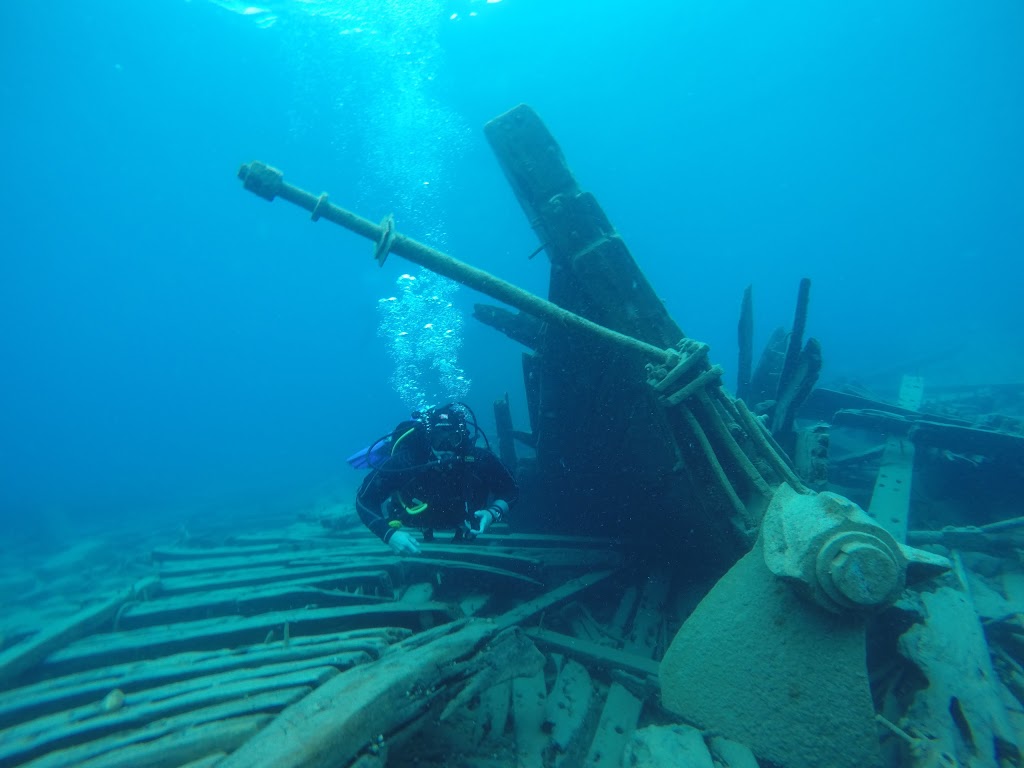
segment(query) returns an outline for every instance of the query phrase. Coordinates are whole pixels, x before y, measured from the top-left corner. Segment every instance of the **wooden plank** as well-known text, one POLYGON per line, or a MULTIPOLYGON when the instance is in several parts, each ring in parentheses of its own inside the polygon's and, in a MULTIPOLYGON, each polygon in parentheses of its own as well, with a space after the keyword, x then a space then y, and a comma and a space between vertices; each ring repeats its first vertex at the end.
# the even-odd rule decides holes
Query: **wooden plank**
POLYGON ((118 617, 117 629, 122 630, 221 616, 242 614, 249 615, 265 611, 297 609, 305 606, 338 607, 349 605, 378 604, 394 601, 393 591, 386 571, 358 571, 338 577, 334 576, 291 580, 272 586, 234 588, 202 593, 188 593, 128 606, 118 617), (378 596, 372 592, 379 589, 387 594, 378 596))
MULTIPOLYGON (((380 562, 382 554, 385 562, 407 567, 409 563, 423 562, 433 564, 443 563, 447 564, 485 567, 525 575, 536 575, 544 562, 537 557, 537 552, 491 547, 477 547, 475 543, 453 546, 421 541, 423 555, 413 558, 396 558, 392 555, 384 555, 378 548, 371 552, 353 552, 350 556, 358 563, 361 556, 366 556, 374 563, 380 562)), ((302 558, 294 561, 295 565, 299 566, 316 564, 320 560, 313 558, 302 558)), ((326 559, 338 562, 338 552, 326 559)))
POLYGON ((381 733, 386 741, 391 734, 414 723, 422 724, 428 713, 450 699, 439 717, 444 720, 454 707, 462 706, 478 693, 515 673, 532 674, 542 666, 543 658, 518 631, 497 633, 491 622, 473 621, 440 627, 410 639, 374 663, 358 667, 336 677, 287 710, 255 738, 228 757, 220 768, 324 768, 348 764, 367 749, 369 739, 381 733))
MULTIPOLYGON (((585 763, 590 768, 619 768, 624 750, 637 726, 643 706, 643 701, 619 682, 613 682, 610 686, 585 763)), ((663 575, 646 582, 638 609, 630 630, 625 639, 623 651, 641 658, 650 658, 657 652, 663 623, 664 607, 668 593, 669 579, 663 575)))
POLYGON ((586 661, 589 665, 610 670, 620 669, 642 677, 658 677, 659 662, 641 656, 540 628, 528 628, 524 630, 528 636, 540 645, 586 661))
MULTIPOLYGON (((577 546, 570 541, 560 543, 555 536, 548 542, 527 542, 520 547, 510 535, 506 543, 504 534, 489 535, 487 545, 479 545, 480 539, 469 545, 438 549, 438 545, 421 542, 424 552, 422 557, 401 559, 393 558, 387 562, 408 564, 426 560, 440 559, 449 562, 459 562, 485 565, 527 575, 536 576, 544 567, 568 567, 587 568, 610 567, 621 564, 622 556, 618 545, 610 542, 597 545, 581 543, 577 546)), ((294 563, 302 564, 308 561, 302 560, 294 563)))
POLYGON ((169 547, 158 547, 153 549, 151 554, 154 560, 160 561, 191 560, 230 557, 242 557, 252 555, 267 554, 279 551, 279 547, 273 544, 255 544, 251 545, 244 545, 206 548, 173 546, 169 547))
POLYGON ((513 701, 516 762, 516 768, 544 768, 544 750, 547 744, 547 736, 543 731, 546 708, 547 691, 544 672, 542 670, 530 676, 518 677, 513 680, 513 701))
POLYGON ((392 571, 399 570, 407 575, 424 571, 471 572, 479 576, 488 576, 540 586, 540 582, 521 573, 470 562, 421 556, 403 558, 389 557, 354 558, 343 564, 339 563, 339 558, 290 567, 286 566, 258 568, 220 572, 207 576, 202 574, 186 577, 165 578, 161 582, 164 594, 172 595, 218 589, 279 583, 282 579, 320 577, 338 575, 357 570, 384 568, 392 571))
MULTIPOLYGON (((521 532, 496 533, 477 538, 473 543, 471 549, 486 549, 490 547, 504 547, 510 543, 521 546, 610 547, 617 545, 618 539, 604 536, 586 536, 521 532)), ((361 548, 373 549, 379 552, 389 551, 373 536, 362 537, 358 543, 347 541, 340 543, 338 539, 326 538, 305 538, 259 534, 237 536, 236 540, 251 542, 275 542, 292 547, 299 554, 298 550, 313 543, 322 548, 356 549, 361 548)), ((431 546, 445 547, 441 542, 431 546)), ((466 549, 465 545, 459 545, 459 549, 466 549)))
POLYGON ((19 711, 17 715, 30 717, 6 724, 4 739, 10 738, 12 734, 43 730, 56 732, 69 721, 77 721, 102 716, 103 709, 112 709, 119 700, 134 708, 151 702, 194 691, 218 690, 222 692, 228 690, 227 686, 250 685, 242 695, 250 695, 266 687, 265 679, 290 674, 308 674, 329 668, 341 671, 372 660, 372 656, 359 652, 333 654, 308 659, 275 663, 258 667, 190 677, 153 687, 134 685, 126 686, 127 692, 120 687, 93 685, 52 693, 43 710, 41 698, 34 700, 29 707, 19 711))
POLYGON ((867 513, 877 524, 889 532, 900 542, 905 542, 907 534, 915 452, 914 443, 900 437, 888 437, 886 442, 882 461, 877 474, 867 513))
POLYGON ((873 411, 843 410, 835 414, 835 425, 859 429, 873 430, 910 439, 917 445, 946 449, 957 453, 978 454, 1012 460, 1024 458, 1024 437, 1006 432, 939 423, 924 417, 914 418, 873 411))
POLYGON ((607 570, 585 574, 569 581, 532 600, 517 607, 494 619, 495 624, 501 628, 505 628, 517 625, 525 621, 534 615, 587 589, 604 580, 617 571, 607 570))
POLYGON ((297 689, 308 691, 319 686, 339 673, 330 666, 260 677, 239 676, 213 685, 195 687, 196 680, 177 683, 124 696, 123 705, 112 711, 101 705, 92 704, 49 715, 6 729, 0 751, 0 761, 24 760, 52 751, 126 730, 138 728, 161 719, 186 714, 198 709, 252 698, 262 694, 288 690, 288 696, 297 689))
POLYGON ((99 701, 112 690, 117 689, 129 693, 150 687, 201 676, 278 663, 299 663, 311 659, 330 657, 332 666, 344 668, 347 662, 362 663, 367 660, 379 658, 390 645, 410 636, 410 630, 394 628, 373 629, 318 636, 292 638, 287 646, 280 642, 229 649, 185 652, 143 662, 135 661, 107 666, 57 678, 49 678, 41 682, 0 693, 0 728, 62 709, 99 701))
POLYGON ((620 768, 624 750, 635 730, 644 702, 619 683, 614 681, 609 687, 598 721, 597 729, 587 754, 585 765, 597 768, 620 768))
MULTIPOLYGON (((306 687, 287 691, 279 691, 189 712, 152 723, 142 728, 101 738, 48 753, 25 764, 25 768, 80 768, 90 760, 98 760, 91 768, 102 766, 101 758, 133 745, 144 745, 166 737, 188 740, 188 734, 200 729, 207 736, 222 729, 226 738, 235 733, 239 718, 249 723, 237 743, 241 744, 254 736, 272 720, 274 714, 310 693, 306 687)), ((184 763, 193 757, 189 749, 182 753, 184 763)), ((145 761, 136 766, 150 766, 145 761)))
POLYGON ((551 752, 555 768, 567 768, 584 764, 580 759, 583 753, 583 730, 588 721, 594 698, 594 688, 588 669, 570 658, 562 666, 547 699, 544 728, 550 735, 551 752))
POLYGON ((250 617, 218 618, 95 636, 83 640, 50 656, 40 668, 46 675, 63 674, 130 659, 152 658, 188 650, 208 650, 230 646, 255 644, 272 632, 281 633, 288 623, 292 637, 335 631, 342 627, 349 629, 363 629, 375 626, 396 626, 421 629, 423 622, 434 623, 446 621, 450 616, 450 605, 434 602, 422 605, 389 604, 323 609, 303 609, 268 613, 250 617))
POLYGON ((236 749, 255 735, 273 719, 271 715, 257 715, 248 717, 234 718, 224 721, 205 724, 163 737, 147 743, 124 747, 110 753, 79 764, 75 768, 179 768, 211 768, 226 757, 227 753, 236 749), (182 760, 190 760, 186 765, 182 760))
POLYGON ((52 652, 94 631, 112 620, 123 606, 151 586, 157 583, 157 579, 146 579, 102 602, 86 607, 63 622, 42 628, 38 633, 0 653, 0 686, 7 687, 28 670, 37 665, 52 652))
POLYGON ((336 560, 324 562, 320 564, 294 568, 283 566, 259 567, 226 571, 219 571, 209 574, 201 573, 189 576, 166 577, 161 580, 162 595, 170 596, 224 589, 276 584, 284 580, 327 578, 341 578, 350 573, 358 573, 381 568, 397 568, 395 561, 382 561, 356 564, 352 562, 341 563, 336 560))
POLYGON ((512 690, 512 680, 505 680, 484 691, 478 698, 478 704, 470 710, 465 710, 467 717, 470 721, 469 743, 478 749, 486 749, 488 744, 495 745, 503 740, 510 710, 512 690))
MULTIPOLYGON (((886 439, 886 445, 876 479, 867 513, 875 522, 894 536, 898 542, 906 542, 909 520, 915 453, 914 443, 902 436, 892 435, 886 439)), ((920 406, 923 396, 923 382, 920 377, 903 376, 898 407, 908 411, 914 411, 920 406)))
MULTIPOLYGON (((348 563, 350 558, 373 558, 390 563, 398 562, 380 542, 376 540, 351 546, 319 547, 296 551, 280 551, 269 554, 252 556, 170 561, 161 566, 160 574, 163 579, 200 574, 212 574, 217 571, 237 571, 264 566, 300 566, 330 563, 363 569, 370 567, 363 563, 348 563)), ((525 572, 538 568, 541 564, 535 553, 511 552, 506 547, 505 537, 488 536, 477 540, 472 546, 424 542, 423 547, 429 557, 473 562, 525 572)))
POLYGON ((291 550, 283 551, 279 549, 267 554, 230 556, 211 558, 165 560, 160 566, 160 576, 165 578, 203 574, 212 574, 218 571, 232 571, 265 566, 275 566, 286 565, 313 558, 327 559, 334 558, 336 562, 342 559, 346 553, 342 548, 316 548, 298 551, 291 550))
POLYGON ((560 548, 551 547, 540 550, 525 550, 535 554, 543 567, 548 569, 567 568, 589 570, 601 570, 620 567, 624 561, 620 549, 582 549, 560 548))
POLYGON ((804 418, 834 423, 836 415, 841 411, 863 411, 882 412, 916 418, 922 418, 932 422, 970 427, 972 422, 931 414, 918 414, 916 410, 850 393, 841 392, 818 386, 801 406, 799 415, 804 418))
POLYGON ((955 586, 944 586, 916 593, 915 601, 920 600, 919 619, 900 638, 899 649, 921 672, 928 685, 917 687, 909 705, 903 714, 903 722, 912 723, 918 732, 928 734, 933 752, 970 758, 969 766, 997 766, 1002 755, 1019 754, 1021 745, 1016 742, 1011 723, 996 686, 991 681, 1000 680, 993 667, 990 647, 966 586, 958 556, 955 561, 957 577, 955 586))

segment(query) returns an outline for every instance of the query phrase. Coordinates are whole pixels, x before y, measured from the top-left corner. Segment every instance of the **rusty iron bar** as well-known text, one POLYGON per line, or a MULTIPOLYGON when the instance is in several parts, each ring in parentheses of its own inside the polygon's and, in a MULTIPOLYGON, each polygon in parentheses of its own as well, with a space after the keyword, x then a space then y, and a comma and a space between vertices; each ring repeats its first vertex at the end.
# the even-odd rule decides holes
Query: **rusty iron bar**
POLYGON ((679 355, 675 350, 660 348, 595 323, 483 271, 408 237, 394 232, 390 218, 381 226, 329 202, 326 194, 315 195, 285 182, 281 171, 257 161, 241 166, 238 175, 246 189, 269 202, 278 197, 310 212, 314 221, 322 218, 375 242, 375 257, 382 264, 389 252, 480 292, 492 298, 566 330, 577 330, 628 351, 636 352, 646 360, 672 365, 679 355))

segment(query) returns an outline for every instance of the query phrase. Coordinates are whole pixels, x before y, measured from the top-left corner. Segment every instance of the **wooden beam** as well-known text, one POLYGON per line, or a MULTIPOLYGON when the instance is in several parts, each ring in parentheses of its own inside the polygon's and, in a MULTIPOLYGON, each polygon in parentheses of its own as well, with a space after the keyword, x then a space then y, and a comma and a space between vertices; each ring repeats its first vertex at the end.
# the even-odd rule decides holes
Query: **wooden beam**
POLYGON ((0 748, 0 761, 25 760, 72 745, 86 742, 130 729, 139 728, 168 717, 191 714, 211 706, 228 706, 266 694, 273 696, 273 708, 279 708, 321 685, 339 672, 333 667, 322 666, 275 675, 244 678, 248 670, 236 673, 214 684, 195 685, 204 681, 188 681, 119 697, 123 703, 115 710, 95 703, 40 718, 6 729, 3 744, 0 748))
POLYGON ((529 637, 543 647, 555 650, 585 661, 593 666, 609 670, 623 670, 642 677, 657 677, 659 666, 658 662, 642 656, 537 627, 532 627, 524 630, 529 637))
POLYGON ((334 632, 342 628, 358 629, 376 626, 422 627, 424 622, 432 623, 443 622, 450 618, 451 607, 445 603, 431 602, 414 606, 399 603, 323 609, 301 609, 265 613, 250 617, 216 618, 164 626, 158 626, 111 634, 93 635, 49 656, 40 668, 48 674, 63 674, 122 661, 127 658, 148 659, 188 650, 209 650, 226 646, 251 645, 266 637, 280 636, 287 624, 293 636, 334 632))
POLYGON ((95 668, 61 677, 52 678, 0 693, 0 727, 5 727, 58 711, 100 701, 111 691, 118 689, 127 693, 195 678, 233 672, 251 667, 264 669, 280 664, 294 664, 298 668, 312 660, 329 658, 331 665, 342 669, 380 657, 389 646, 411 636, 411 630, 397 628, 374 629, 292 638, 286 646, 282 641, 206 651, 189 651, 139 663, 130 661, 95 668))
MULTIPOLYGON (((910 509, 915 453, 915 445, 904 436, 890 435, 887 439, 867 513, 875 522, 888 531, 901 543, 906 541, 910 509)), ((920 377, 904 376, 902 380, 898 407, 910 411, 917 411, 923 399, 923 381, 920 377)))
POLYGON ((281 714, 273 723, 222 762, 219 768, 331 768, 348 764, 375 744, 383 750, 393 734, 414 724, 423 725, 428 713, 445 706, 439 717, 443 719, 487 687, 519 674, 533 674, 543 666, 543 657, 521 633, 514 630, 501 632, 490 622, 474 621, 450 624, 411 638, 376 662, 342 673, 281 714))
POLYGON ((123 606, 151 587, 159 583, 159 579, 151 578, 142 581, 104 601, 85 608, 62 622, 42 628, 38 633, 0 653, 0 686, 7 688, 28 670, 42 662, 47 656, 113 621, 123 606))
POLYGON ((615 570, 604 570, 585 574, 569 581, 550 591, 499 616, 494 619, 495 624, 500 628, 506 628, 518 625, 535 615, 603 581, 615 573, 615 570))
MULTIPOLYGON (((644 701, 619 682, 611 682, 595 734, 584 764, 590 768, 619 768, 620 757, 638 725, 644 701)), ((665 573, 648 579, 645 584, 639 607, 623 646, 623 652, 639 658, 648 659, 654 656, 658 649, 664 622, 664 606, 668 597, 669 579, 665 573)))

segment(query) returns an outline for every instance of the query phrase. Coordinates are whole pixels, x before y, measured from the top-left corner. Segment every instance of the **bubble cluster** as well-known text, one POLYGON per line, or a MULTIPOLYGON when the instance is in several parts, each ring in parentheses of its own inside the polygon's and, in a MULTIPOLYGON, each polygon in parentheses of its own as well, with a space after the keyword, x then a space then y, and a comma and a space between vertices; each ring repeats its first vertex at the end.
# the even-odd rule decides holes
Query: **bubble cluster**
MULTIPOLYGON (((321 184, 354 190, 354 199, 338 194, 336 198, 361 211, 394 214, 400 232, 444 251, 447 242, 445 196, 449 188, 452 162, 465 154, 469 132, 461 117, 435 98, 435 81, 442 64, 441 25, 450 22, 450 0, 267 0, 267 10, 235 0, 210 0, 231 11, 257 19, 282 20, 273 30, 282 37, 281 48, 289 52, 294 102, 289 114, 294 140, 323 142, 325 135, 335 156, 325 153, 323 167, 345 169, 344 185, 325 171, 321 184)), ((379 300, 379 335, 387 342, 395 368, 390 381, 405 405, 412 410, 467 397, 470 384, 456 360, 462 343, 462 315, 451 301, 459 285, 422 270, 398 278, 396 295, 379 300)))
POLYGON ((463 314, 453 305, 452 298, 458 287, 456 283, 422 269, 417 274, 403 274, 396 281, 396 294, 378 301, 380 318, 379 335, 386 340, 395 368, 391 378, 393 388, 410 411, 421 410, 440 403, 466 399, 471 383, 457 363, 462 341, 463 314))

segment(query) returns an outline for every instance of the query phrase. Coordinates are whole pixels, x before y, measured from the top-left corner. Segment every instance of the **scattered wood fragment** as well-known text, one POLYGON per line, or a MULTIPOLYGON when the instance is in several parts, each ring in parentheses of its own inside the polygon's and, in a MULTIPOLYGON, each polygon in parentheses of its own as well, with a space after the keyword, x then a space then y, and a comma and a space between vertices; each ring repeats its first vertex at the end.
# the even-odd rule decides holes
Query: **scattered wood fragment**
POLYGON ((158 547, 152 550, 152 558, 157 561, 191 560, 203 558, 242 557, 249 555, 271 554, 279 551, 277 546, 269 544, 258 544, 254 545, 245 545, 203 548, 199 547, 182 547, 178 546, 158 547))
MULTIPOLYGON (((619 768, 627 742, 637 727, 644 701, 620 682, 612 682, 601 712, 596 733, 588 751, 585 764, 594 768, 601 766, 619 768)), ((643 658, 650 658, 657 653, 663 620, 664 608, 668 596, 669 580, 666 575, 647 580, 638 609, 622 651, 643 658)))
POLYGON ((274 713, 308 693, 308 688, 266 695, 241 702, 190 712, 184 715, 159 721, 146 727, 53 752, 25 764, 25 768, 135 768, 139 766, 173 768, 211 754, 230 752, 254 736, 271 721, 274 713))
POLYGON ((441 623, 450 617, 450 605, 435 602, 416 606, 393 604, 271 612, 249 617, 222 617, 167 626, 157 626, 106 635, 94 635, 48 657, 40 669, 47 674, 65 674, 106 664, 114 664, 125 658, 151 658, 191 650, 211 650, 228 646, 256 644, 263 638, 279 636, 288 623, 294 636, 336 631, 341 627, 363 629, 375 626, 391 626, 421 628, 424 622, 441 623))
POLYGON ((36 666, 50 654, 112 621, 122 607, 144 591, 158 583, 157 579, 151 578, 142 581, 103 602, 86 607, 63 622, 43 628, 35 635, 0 653, 0 686, 8 687, 28 670, 36 666))
POLYGON ((513 712, 516 752, 516 768, 544 768, 543 754, 549 740, 543 730, 547 701, 547 691, 543 670, 538 670, 534 675, 517 677, 512 681, 513 689, 513 712))
POLYGON ((657 678, 659 667, 658 662, 642 656, 590 642, 541 628, 529 628, 524 631, 539 645, 585 661, 599 669, 622 669, 644 678, 650 677, 657 678))
POLYGON ((546 700, 545 729, 549 734, 549 743, 547 760, 557 766, 573 766, 582 764, 581 757, 585 754, 584 731, 594 701, 594 686, 587 668, 570 658, 562 667, 546 700))
POLYGON ((1009 755, 1008 748, 1020 755, 1005 707, 994 684, 997 680, 992 664, 988 644, 969 595, 958 580, 950 578, 948 584, 935 590, 916 593, 913 602, 918 603, 919 619, 899 640, 899 650, 921 670, 929 684, 917 691, 903 718, 919 732, 929 734, 929 750, 938 755, 948 755, 965 768, 979 768, 998 765, 997 752, 1009 755))
POLYGON ((378 661, 342 673, 284 712, 260 733, 227 758, 220 768, 327 768, 350 763, 364 754, 378 752, 393 733, 422 721, 428 713, 446 704, 441 719, 483 689, 517 674, 535 674, 544 660, 521 632, 510 630, 502 632, 492 623, 472 620, 441 626, 404 641, 378 661))
POLYGON ((509 611, 495 619, 495 623, 503 629, 521 624, 534 615, 551 607, 566 599, 603 581, 613 574, 614 570, 605 570, 588 573, 571 580, 509 611))
POLYGON ((208 707, 223 705, 230 706, 253 700, 263 694, 276 694, 275 701, 292 698, 296 691, 308 692, 338 673, 333 667, 318 667, 311 669, 274 675, 235 679, 195 688, 192 681, 153 689, 126 697, 124 705, 110 713, 95 704, 40 718, 6 730, 3 745, 0 749, 0 761, 21 760, 130 729, 136 729, 170 717, 188 715, 208 707))
POLYGON ((268 670, 277 665, 293 665, 294 669, 325 664, 344 669, 380 657, 388 646, 410 636, 410 630, 394 628, 374 629, 328 635, 294 638, 287 649, 278 643, 205 651, 192 651, 146 661, 135 661, 99 667, 63 677, 50 678, 28 686, 4 691, 0 696, 0 727, 6 727, 46 715, 97 702, 109 691, 117 689, 129 693, 200 677, 249 669, 268 670))

